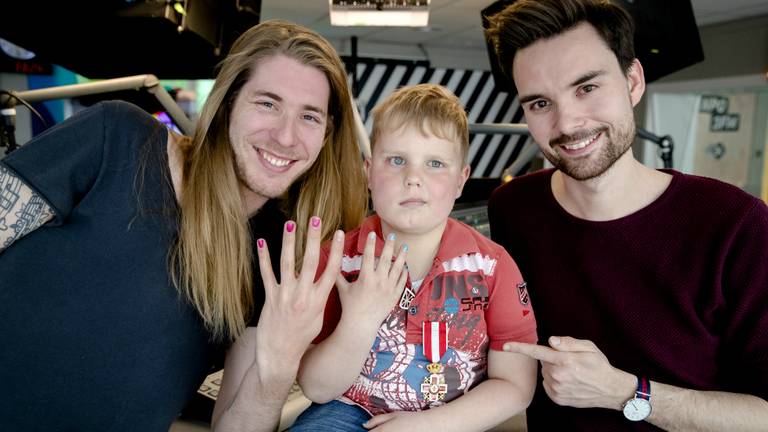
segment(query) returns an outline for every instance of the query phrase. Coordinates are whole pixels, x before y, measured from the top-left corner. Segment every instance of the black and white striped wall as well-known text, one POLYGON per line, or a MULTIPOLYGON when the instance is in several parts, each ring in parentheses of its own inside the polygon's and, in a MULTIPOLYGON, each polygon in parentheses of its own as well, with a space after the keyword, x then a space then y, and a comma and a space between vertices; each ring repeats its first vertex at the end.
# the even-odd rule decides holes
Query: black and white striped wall
MULTIPOLYGON (((452 91, 459 97, 467 112, 470 123, 518 123, 522 121, 523 112, 516 97, 496 90, 491 72, 481 70, 433 68, 424 65, 392 62, 366 62, 357 64, 357 87, 359 91, 357 99, 363 121, 369 133, 371 129, 370 111, 380 101, 401 86, 423 83, 431 83, 443 85, 452 91)), ((469 162, 472 168, 472 177, 500 177, 503 170, 516 159, 529 137, 524 135, 470 134, 469 162)))

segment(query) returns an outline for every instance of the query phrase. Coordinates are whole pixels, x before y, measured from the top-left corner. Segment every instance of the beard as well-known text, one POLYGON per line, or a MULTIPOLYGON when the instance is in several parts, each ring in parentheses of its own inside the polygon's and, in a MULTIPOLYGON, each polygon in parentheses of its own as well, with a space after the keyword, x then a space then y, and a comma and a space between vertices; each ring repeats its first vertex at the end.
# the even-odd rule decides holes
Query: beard
POLYGON ((566 175, 576 180, 582 181, 592 179, 600 176, 610 169, 615 163, 620 158, 631 148, 636 132, 634 121, 630 120, 614 129, 610 129, 607 126, 590 130, 580 131, 570 135, 562 135, 551 140, 549 150, 543 153, 552 165, 566 175), (574 143, 593 136, 601 132, 606 140, 605 144, 600 148, 597 154, 591 154, 577 158, 564 158, 554 149, 557 145, 567 143, 574 143))
POLYGON ((269 145, 263 144, 258 146, 252 145, 248 141, 240 146, 233 145, 232 154, 236 176, 241 189, 267 199, 279 198, 285 194, 293 184, 300 179, 311 166, 301 166, 301 159, 297 154, 283 149, 273 151, 277 144, 269 145), (254 147, 266 149, 289 159, 299 159, 298 166, 291 166, 287 171, 280 173, 270 173, 260 165, 259 159, 261 158, 258 151, 251 152, 254 147))

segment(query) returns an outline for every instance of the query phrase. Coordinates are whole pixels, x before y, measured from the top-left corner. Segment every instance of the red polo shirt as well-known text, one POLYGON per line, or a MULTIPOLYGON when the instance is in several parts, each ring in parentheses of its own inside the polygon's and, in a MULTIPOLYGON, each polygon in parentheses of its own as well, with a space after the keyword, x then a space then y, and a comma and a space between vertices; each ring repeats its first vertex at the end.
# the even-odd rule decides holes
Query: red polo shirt
MULTIPOLYGON (((341 399, 361 406, 373 414, 404 410, 414 411, 445 403, 463 394, 486 377, 488 349, 501 350, 504 343, 510 341, 537 342, 536 324, 526 288, 516 264, 504 249, 465 224, 449 218, 437 253, 431 268, 423 280, 408 310, 403 310, 396 303, 380 327, 370 353, 357 380, 341 399), (445 400, 428 404, 421 392, 421 385, 429 373, 425 368, 429 361, 422 352, 422 325, 423 321, 445 321, 448 328, 448 350, 441 360, 448 389, 445 400)), ((346 235, 341 273, 350 281, 357 280, 367 236, 373 230, 378 236, 376 256, 380 255, 384 244, 379 216, 371 216, 357 229, 346 235)), ((341 304, 335 287, 329 298, 322 331, 315 342, 322 341, 332 333, 341 315, 341 304)), ((326 245, 321 256, 320 273, 325 267, 329 250, 326 245)))

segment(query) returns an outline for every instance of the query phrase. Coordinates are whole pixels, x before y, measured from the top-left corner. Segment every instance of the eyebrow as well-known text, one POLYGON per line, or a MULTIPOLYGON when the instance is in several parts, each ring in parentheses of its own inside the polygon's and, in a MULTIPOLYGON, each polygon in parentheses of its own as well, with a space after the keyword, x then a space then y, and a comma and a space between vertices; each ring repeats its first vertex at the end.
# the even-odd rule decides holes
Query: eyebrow
MULTIPOLYGON (((272 92, 264 90, 256 90, 251 93, 255 96, 265 96, 275 100, 281 103, 284 99, 280 96, 272 92)), ((302 109, 316 112, 324 116, 328 115, 325 110, 319 107, 312 105, 308 105, 306 104, 302 106, 302 109)))
POLYGON ((574 87, 582 84, 593 79, 606 74, 606 70, 597 70, 588 72, 572 82, 570 86, 574 87))
MULTIPOLYGON (((578 78, 571 83, 569 87, 575 87, 594 79, 607 73, 605 70, 597 70, 588 72, 578 78)), ((533 94, 531 95, 521 96, 519 99, 519 103, 522 104, 538 99, 545 97, 541 94, 533 94)))
POLYGON ((544 96, 541 94, 532 94, 534 95, 521 96, 519 100, 519 102, 521 105, 534 100, 542 98, 544 96))

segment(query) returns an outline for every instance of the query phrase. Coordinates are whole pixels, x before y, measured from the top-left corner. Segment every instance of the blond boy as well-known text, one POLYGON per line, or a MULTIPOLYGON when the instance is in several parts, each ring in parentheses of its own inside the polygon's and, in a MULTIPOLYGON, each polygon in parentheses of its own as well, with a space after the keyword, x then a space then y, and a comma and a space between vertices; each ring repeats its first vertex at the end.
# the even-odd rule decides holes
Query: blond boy
POLYGON ((514 262, 504 249, 458 221, 448 217, 469 175, 467 118, 458 98, 446 89, 429 83, 398 89, 373 111, 372 156, 364 162, 376 216, 368 217, 358 229, 346 235, 342 271, 326 310, 325 323, 317 344, 304 357, 298 378, 306 396, 315 403, 298 419, 292 430, 417 430, 464 431, 488 429, 526 408, 534 392, 536 373, 536 362, 519 354, 504 353, 501 346, 508 341, 536 342, 536 327, 525 285, 514 262))

